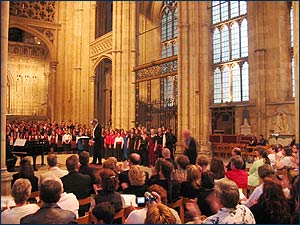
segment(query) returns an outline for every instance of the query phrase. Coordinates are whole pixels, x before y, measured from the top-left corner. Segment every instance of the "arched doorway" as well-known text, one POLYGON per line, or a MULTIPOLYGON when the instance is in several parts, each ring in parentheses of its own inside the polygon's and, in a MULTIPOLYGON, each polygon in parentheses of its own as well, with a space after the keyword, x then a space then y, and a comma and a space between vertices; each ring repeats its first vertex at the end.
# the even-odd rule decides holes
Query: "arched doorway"
POLYGON ((100 61, 96 68, 95 75, 95 100, 94 98, 95 106, 95 118, 99 118, 98 119, 100 123, 103 127, 109 127, 111 126, 112 104, 112 63, 110 59, 104 58, 104 59, 100 61))

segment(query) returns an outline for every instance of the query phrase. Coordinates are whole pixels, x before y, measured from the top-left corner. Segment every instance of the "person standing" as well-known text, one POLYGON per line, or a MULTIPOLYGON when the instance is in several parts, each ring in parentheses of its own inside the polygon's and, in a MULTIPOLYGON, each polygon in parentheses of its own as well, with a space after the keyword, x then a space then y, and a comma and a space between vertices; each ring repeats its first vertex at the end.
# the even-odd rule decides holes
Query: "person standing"
POLYGON ((185 130, 183 133, 183 138, 184 140, 183 144, 184 150, 184 155, 188 156, 190 163, 195 165, 196 164, 197 152, 196 143, 195 139, 191 136, 191 134, 189 130, 185 130))
POLYGON ((98 158, 98 164, 101 165, 102 165, 101 149, 101 145, 103 141, 102 138, 102 128, 100 124, 99 124, 97 119, 93 119, 91 122, 91 123, 94 128, 92 133, 93 135, 93 141, 94 145, 93 158, 92 164, 96 164, 98 158))

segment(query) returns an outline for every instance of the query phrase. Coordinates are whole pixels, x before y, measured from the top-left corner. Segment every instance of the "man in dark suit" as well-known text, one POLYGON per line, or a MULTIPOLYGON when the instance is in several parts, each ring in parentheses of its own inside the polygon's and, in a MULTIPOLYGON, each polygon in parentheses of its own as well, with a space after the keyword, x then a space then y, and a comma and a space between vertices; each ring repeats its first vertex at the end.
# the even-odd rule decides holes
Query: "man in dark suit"
POLYGON ((69 193, 73 193, 77 198, 78 199, 82 199, 87 197, 90 196, 91 190, 91 179, 89 175, 83 174, 79 172, 79 160, 77 155, 72 155, 66 159, 66 166, 69 173, 61 178, 65 192, 69 193))
POLYGON ((189 130, 185 130, 183 133, 183 139, 184 155, 188 156, 191 164, 196 164, 197 152, 196 142, 194 138, 192 137, 190 132, 189 130))
POLYGON ((20 221, 21 224, 64 224, 77 223, 76 219, 76 215, 72 212, 68 210, 61 209, 57 204, 60 198, 62 192, 62 188, 58 181, 52 180, 47 180, 41 184, 40 189, 40 199, 45 203, 36 213, 25 216, 20 221))
POLYGON ((96 164, 98 158, 98 164, 101 165, 102 165, 102 156, 101 147, 104 141, 102 135, 102 128, 100 124, 99 124, 97 119, 93 119, 91 122, 92 125, 94 129, 93 130, 93 140, 94 144, 93 159, 92 164, 96 164))
MULTIPOLYGON (((92 191, 91 179, 89 175, 78 172, 79 170, 79 160, 77 155, 72 155, 66 159, 66 166, 69 173, 61 178, 61 179, 63 183, 63 187, 66 193, 73 193, 76 197, 78 199, 83 199, 87 197, 89 197, 93 190, 92 191)), ((83 216, 85 212, 89 210, 89 205, 84 205, 79 207, 79 216, 83 216)))

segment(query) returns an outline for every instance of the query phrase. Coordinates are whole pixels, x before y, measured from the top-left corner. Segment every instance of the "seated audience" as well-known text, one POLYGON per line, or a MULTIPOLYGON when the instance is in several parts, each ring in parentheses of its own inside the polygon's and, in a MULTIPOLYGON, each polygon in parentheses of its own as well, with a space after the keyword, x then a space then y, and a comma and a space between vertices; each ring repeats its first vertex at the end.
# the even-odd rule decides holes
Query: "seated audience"
MULTIPOLYGON (((31 184, 32 188, 31 192, 35 192, 39 190, 38 183, 38 177, 34 175, 34 170, 30 160, 27 156, 20 161, 20 168, 19 173, 13 174, 13 178, 11 182, 11 186, 13 186, 14 182, 18 179, 21 178, 25 178, 29 180, 31 184)), ((29 198, 28 201, 34 203, 36 203, 36 199, 34 198, 29 198)))
POLYGON ((189 165, 187 168, 187 181, 182 182, 181 185, 181 193, 180 195, 187 198, 196 198, 198 195, 200 187, 201 182, 200 177, 201 179, 201 174, 199 170, 198 166, 194 165, 189 165))
POLYGON ((199 223, 208 224, 255 224, 255 220, 253 215, 251 211, 245 206, 239 204, 239 191, 237 185, 232 181, 228 179, 222 179, 216 183, 215 188, 216 203, 218 204, 218 212, 215 214, 206 218, 203 222, 201 219, 201 213, 195 201, 193 201, 186 203, 186 207, 191 215, 192 215, 194 219, 194 223, 199 224, 199 223))
MULTIPOLYGON (((155 184, 151 186, 150 187, 148 191, 152 194, 152 195, 156 197, 156 201, 146 201, 146 204, 144 208, 140 209, 136 209, 130 212, 125 222, 125 224, 143 224, 145 220, 148 208, 151 204, 161 203, 167 205, 168 201, 167 200, 167 193, 165 189, 159 185, 155 184)), ((180 224, 182 223, 179 216, 177 211, 171 208, 169 208, 176 220, 175 221, 176 224, 180 224)))
POLYGON ((258 199, 263 192, 263 187, 264 179, 268 177, 270 177, 274 179, 276 179, 276 175, 274 170, 273 170, 272 166, 268 164, 264 164, 258 168, 258 173, 260 182, 260 185, 256 187, 249 197, 246 201, 247 202, 241 203, 243 204, 250 208, 253 205, 257 203, 258 199))
POLYGON ((158 158, 155 162, 155 165, 152 169, 152 174, 150 178, 146 181, 146 184, 150 185, 148 184, 152 183, 152 181, 159 179, 159 174, 161 170, 161 166, 163 161, 164 161, 166 160, 162 158, 158 158))
POLYGON ((61 209, 57 204, 60 198, 62 191, 61 185, 57 181, 53 180, 47 180, 41 184, 40 189, 40 199, 45 203, 36 213, 32 214, 26 216, 21 219, 21 224, 60 224, 77 223, 76 219, 76 215, 72 212, 68 210, 61 209))
POLYGON ((93 224, 112 224, 113 220, 114 220, 115 212, 114 206, 113 206, 108 202, 103 202, 98 204, 92 209, 91 216, 91 220, 93 224))
MULTIPOLYGON (((231 155, 233 156, 237 156, 235 155, 242 157, 242 153, 240 148, 236 147, 235 146, 232 150, 231 155)), ((242 159, 243 161, 243 165, 241 169, 245 170, 246 168, 246 161, 243 157, 242 159)), ((231 170, 231 166, 230 165, 231 161, 230 160, 227 166, 227 171, 230 171, 231 170)))
POLYGON ((249 171, 248 181, 248 185, 250 186, 257 187, 259 184, 258 168, 264 164, 270 164, 270 160, 268 157, 266 150, 262 147, 258 147, 255 151, 256 154, 258 159, 253 163, 249 171))
POLYGON ((58 164, 58 159, 56 154, 49 154, 47 157, 48 171, 44 173, 41 174, 39 182, 42 183, 45 178, 49 176, 55 175, 56 177, 60 178, 68 174, 68 171, 66 170, 60 169, 57 164, 58 164))
POLYGON ((288 204, 288 200, 285 197, 280 183, 275 180, 271 178, 265 178, 263 188, 263 192, 259 198, 257 203, 250 208, 255 218, 256 223, 260 224, 281 223, 290 223, 290 219, 291 215, 290 212, 290 208, 288 204))
POLYGON ((1 212, 1 224, 20 224, 20 219, 25 216, 36 212, 40 207, 36 204, 28 204, 27 201, 30 195, 31 195, 31 191, 32 187, 30 182, 28 179, 20 178, 13 183, 12 190, 11 189, 13 200, 14 198, 15 203, 15 207, 6 209, 5 211, 1 212))
POLYGON ((230 168, 231 170, 226 172, 225 174, 227 178, 233 181, 237 184, 238 188, 247 188, 248 182, 248 175, 246 171, 242 169, 244 163, 242 158, 240 157, 242 156, 235 155, 237 156, 233 156, 230 160, 230 168))
POLYGON ((261 134, 260 133, 259 139, 257 143, 257 145, 266 146, 267 142, 264 138, 265 137, 261 134))
POLYGON ((270 165, 274 168, 276 167, 276 160, 277 150, 276 145, 271 145, 268 151, 268 157, 270 161, 270 165))
POLYGON ((161 203, 157 203, 159 204, 151 204, 148 209, 144 223, 147 224, 175 224, 176 222, 176 220, 170 209, 165 205, 161 203))
POLYGON ((197 160, 197 164, 200 168, 201 172, 207 172, 208 170, 209 159, 208 156, 204 155, 202 155, 198 157, 197 160))
POLYGON ((177 168, 176 171, 175 176, 175 180, 179 182, 180 183, 187 180, 187 166, 190 165, 190 161, 188 156, 184 155, 179 155, 176 159, 177 168))
POLYGON ((217 180, 221 179, 225 177, 225 166, 223 160, 217 157, 213 157, 211 161, 210 171, 214 174, 214 179, 217 180))
POLYGON ((124 194, 135 194, 137 198, 138 197, 143 197, 145 192, 148 190, 149 186, 147 185, 145 185, 146 177, 145 173, 142 167, 137 165, 133 165, 129 170, 128 174, 130 183, 130 186, 124 190, 124 194))
POLYGON ((76 216, 77 219, 79 216, 79 203, 76 197, 73 193, 66 193, 63 188, 63 185, 62 180, 53 175, 45 178, 43 181, 44 182, 48 180, 54 180, 58 182, 61 186, 62 192, 59 200, 57 203, 58 206, 62 209, 68 210, 73 212, 76 216))
POLYGON ((110 169, 102 169, 100 173, 101 181, 101 185, 102 189, 98 191, 98 192, 94 197, 96 205, 97 204, 103 202, 108 202, 115 207, 115 212, 116 212, 120 211, 122 207, 122 202, 121 195, 120 193, 116 191, 119 183, 118 178, 114 171, 110 169))
POLYGON ((173 164, 170 162, 165 160, 162 162, 161 169, 161 170, 159 174, 159 179, 157 180, 153 180, 151 184, 149 185, 156 184, 157 184, 161 186, 167 190, 168 197, 168 201, 169 203, 176 202, 178 199, 180 194, 180 190, 181 186, 179 182, 175 180, 174 181, 171 177, 173 169, 173 164))
POLYGON ((290 223, 293 224, 299 224, 299 175, 295 175, 297 176, 294 176, 291 182, 291 186, 289 202, 290 207, 291 211, 291 219, 290 223))

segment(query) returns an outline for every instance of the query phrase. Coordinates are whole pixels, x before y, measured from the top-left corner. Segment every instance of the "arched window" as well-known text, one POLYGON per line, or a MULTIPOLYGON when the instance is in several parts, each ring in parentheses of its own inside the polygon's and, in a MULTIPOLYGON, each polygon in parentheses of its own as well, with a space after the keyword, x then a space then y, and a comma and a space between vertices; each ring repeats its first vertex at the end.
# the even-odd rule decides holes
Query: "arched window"
MULTIPOLYGON (((170 57, 178 54, 178 43, 177 41, 178 31, 177 27, 178 23, 178 14, 176 1, 164 1, 164 3, 161 14, 161 38, 162 54, 162 58, 170 57)), ((162 86, 161 90, 164 101, 164 106, 169 106, 177 105, 177 90, 177 75, 173 76, 169 76, 161 78, 162 86)))
POLYGON ((233 102, 249 101, 249 90, 248 55, 248 34, 247 11, 247 1, 212 1, 211 9, 212 13, 213 46, 213 57, 214 77, 214 96, 213 103, 218 104, 218 103, 233 102), (219 71, 221 74, 221 79, 218 79, 219 71), (218 93, 222 96, 221 99, 218 93))

